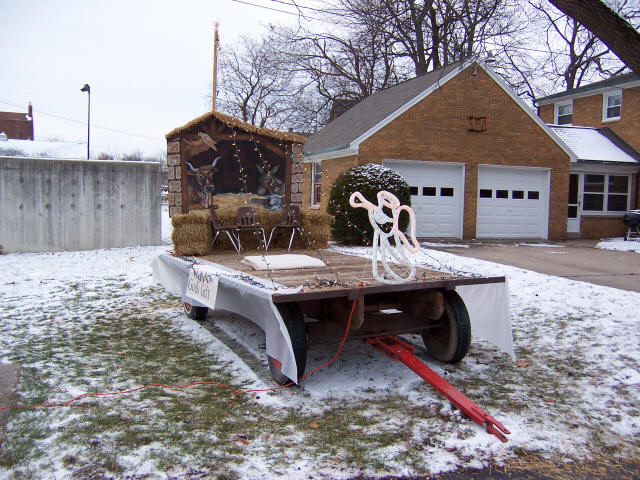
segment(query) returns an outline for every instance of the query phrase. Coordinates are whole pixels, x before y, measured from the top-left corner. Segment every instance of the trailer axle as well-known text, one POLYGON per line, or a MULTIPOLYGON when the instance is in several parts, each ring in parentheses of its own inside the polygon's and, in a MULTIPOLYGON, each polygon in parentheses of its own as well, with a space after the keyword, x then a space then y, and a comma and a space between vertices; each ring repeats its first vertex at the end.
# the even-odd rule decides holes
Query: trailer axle
POLYGON ((503 442, 509 441, 505 435, 511 433, 503 425, 477 405, 417 358, 413 355, 414 347, 392 335, 368 338, 365 340, 392 360, 402 362, 444 396, 463 413, 479 425, 484 426, 487 433, 494 435, 503 442))

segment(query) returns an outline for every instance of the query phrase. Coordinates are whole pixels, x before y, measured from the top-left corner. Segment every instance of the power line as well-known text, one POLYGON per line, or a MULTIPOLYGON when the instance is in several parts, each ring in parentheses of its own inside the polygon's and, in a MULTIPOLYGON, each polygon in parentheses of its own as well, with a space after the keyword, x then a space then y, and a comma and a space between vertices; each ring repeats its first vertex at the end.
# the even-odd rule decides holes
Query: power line
POLYGON ((313 11, 330 15, 339 15, 338 13, 312 7, 306 6, 294 1, 288 2, 281 0, 270 0, 271 2, 283 4, 288 5, 294 7, 298 9, 303 9, 313 11))
MULTIPOLYGON (((264 9, 268 10, 287 14, 295 16, 299 18, 301 17, 306 18, 313 20, 320 21, 326 21, 319 18, 306 15, 302 15, 301 12, 293 12, 263 5, 253 3, 243 0, 230 0, 233 2, 243 4, 250 6, 264 9)), ((280 3, 284 3, 295 7, 295 5, 284 2, 277 2, 280 3)))
MULTIPOLYGON (((160 136, 158 137, 152 137, 144 135, 111 128, 98 125, 92 123, 92 127, 101 129, 130 136, 138 137, 143 138, 150 140, 158 140, 160 136)), ((44 112, 39 110, 35 113, 46 116, 86 126, 87 122, 80 121, 66 117, 44 112)), ((18 108, 22 108, 22 106, 0 99, 0 103, 8 105, 14 107, 18 108)))

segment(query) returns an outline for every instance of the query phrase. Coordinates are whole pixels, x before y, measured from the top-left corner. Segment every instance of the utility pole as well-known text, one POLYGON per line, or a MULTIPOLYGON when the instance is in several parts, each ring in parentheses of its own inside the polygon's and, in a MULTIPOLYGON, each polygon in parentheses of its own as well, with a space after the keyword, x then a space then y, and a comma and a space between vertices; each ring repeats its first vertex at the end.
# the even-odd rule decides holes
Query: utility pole
POLYGON ((216 101, 217 79, 217 66, 218 48, 219 38, 218 36, 219 22, 215 21, 214 45, 213 68, 213 82, 212 111, 216 111, 216 101))

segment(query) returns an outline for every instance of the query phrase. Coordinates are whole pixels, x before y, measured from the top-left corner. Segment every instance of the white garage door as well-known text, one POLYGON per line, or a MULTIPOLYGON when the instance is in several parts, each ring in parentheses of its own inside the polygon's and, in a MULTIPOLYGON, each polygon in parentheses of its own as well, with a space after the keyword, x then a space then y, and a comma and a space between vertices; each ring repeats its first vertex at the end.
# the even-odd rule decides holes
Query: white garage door
POLYGON ((383 164, 399 173, 409 184, 411 192, 412 207, 416 217, 416 236, 421 237, 454 238, 462 238, 463 205, 464 197, 464 164, 449 164, 421 161, 401 161, 385 160, 383 164))
POLYGON ((480 166, 478 173, 478 204, 476 237, 481 238, 547 238, 548 232, 548 222, 550 171, 546 169, 480 166))

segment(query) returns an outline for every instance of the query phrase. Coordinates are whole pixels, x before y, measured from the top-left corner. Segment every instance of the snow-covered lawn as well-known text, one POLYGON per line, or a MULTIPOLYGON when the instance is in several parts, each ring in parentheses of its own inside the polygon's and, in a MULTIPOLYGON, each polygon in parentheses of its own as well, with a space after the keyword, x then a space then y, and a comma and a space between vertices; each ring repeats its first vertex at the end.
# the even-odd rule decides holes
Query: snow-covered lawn
POLYGON ((608 250, 627 251, 636 252, 640 253, 640 239, 633 239, 625 241, 623 237, 618 238, 614 238, 604 239, 599 242, 596 246, 596 248, 604 249, 608 250))
MULTIPOLYGON (((550 457, 586 458, 597 454, 638 459, 640 440, 640 294, 565 279, 427 249, 416 260, 436 268, 451 268, 487 275, 507 275, 511 293, 511 314, 517 363, 487 344, 475 341, 467 357, 455 367, 431 361, 417 336, 406 337, 415 345, 418 356, 511 430, 510 441, 505 445, 451 408, 448 402, 405 367, 387 359, 361 341, 348 342, 335 363, 305 380, 301 387, 239 397, 216 385, 177 390, 152 388, 121 396, 86 398, 68 407, 12 411, 0 457, 0 478, 349 478, 358 476, 417 475, 503 461, 527 451, 550 457)), ((63 401, 81 393, 123 390, 151 383, 179 385, 199 380, 219 381, 234 387, 272 388, 264 351, 264 334, 249 322, 226 312, 212 312, 202 324, 184 317, 179 300, 152 282, 149 263, 164 247, 131 248, 48 254, 16 254, 0 256, 0 361, 23 364, 19 385, 20 405, 63 401)), ((311 347, 308 370, 333 356, 337 344, 311 347)))

